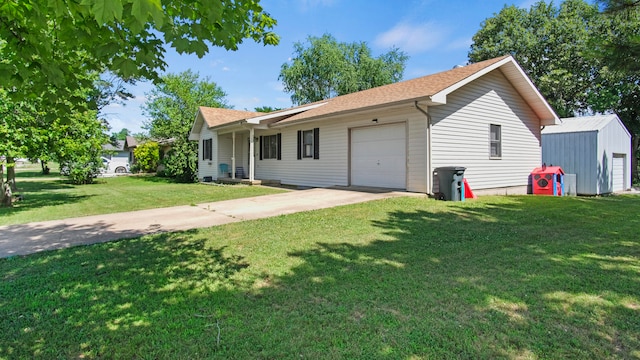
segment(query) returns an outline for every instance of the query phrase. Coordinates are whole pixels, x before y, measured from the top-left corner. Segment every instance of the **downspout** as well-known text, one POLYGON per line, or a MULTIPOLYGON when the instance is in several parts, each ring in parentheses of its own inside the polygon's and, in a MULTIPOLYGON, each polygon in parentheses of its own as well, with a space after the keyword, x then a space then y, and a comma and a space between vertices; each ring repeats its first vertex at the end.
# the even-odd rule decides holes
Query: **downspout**
POLYGON ((432 150, 431 135, 431 120, 432 122, 431 116, 427 111, 418 106, 418 101, 415 101, 414 105, 417 110, 425 115, 427 120, 426 134, 427 142, 427 153, 426 176, 427 194, 432 194, 432 172, 431 168, 432 160, 432 154, 431 148, 432 150))

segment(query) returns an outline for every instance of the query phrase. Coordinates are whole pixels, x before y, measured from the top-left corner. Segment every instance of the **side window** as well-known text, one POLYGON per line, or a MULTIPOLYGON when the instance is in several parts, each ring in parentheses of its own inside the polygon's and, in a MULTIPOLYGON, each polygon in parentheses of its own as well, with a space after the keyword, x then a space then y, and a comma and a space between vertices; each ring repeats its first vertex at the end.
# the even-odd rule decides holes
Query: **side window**
POLYGON ((303 149, 303 157, 305 158, 309 158, 313 157, 313 130, 307 130, 302 132, 303 144, 302 143, 303 149))
POLYGON ((298 135, 297 158, 299 159, 308 158, 319 159, 319 128, 315 128, 311 130, 298 131, 298 135))
POLYGON ((203 141, 203 160, 212 160, 212 139, 206 139, 204 140, 203 141))
POLYGON ((495 159, 499 159, 502 157, 501 144, 502 137, 501 134, 501 125, 490 124, 490 158, 495 159))
POLYGON ((260 160, 267 159, 274 159, 281 160, 281 134, 274 134, 276 135, 260 136, 260 160))

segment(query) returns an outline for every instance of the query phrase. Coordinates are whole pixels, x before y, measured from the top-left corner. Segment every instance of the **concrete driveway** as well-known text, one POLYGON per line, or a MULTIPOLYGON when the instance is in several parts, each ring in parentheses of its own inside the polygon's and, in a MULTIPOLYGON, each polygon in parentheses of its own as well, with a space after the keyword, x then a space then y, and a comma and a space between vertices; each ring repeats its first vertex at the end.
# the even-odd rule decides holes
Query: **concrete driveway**
POLYGON ((181 206, 146 210, 31 223, 18 225, 0 226, 0 257, 23 255, 48 250, 134 237, 161 232, 169 232, 208 227, 246 220, 250 220, 356 203, 396 196, 404 196, 409 194, 402 192, 387 192, 334 188, 317 188, 306 190, 292 191, 279 194, 201 204, 194 206, 181 206))

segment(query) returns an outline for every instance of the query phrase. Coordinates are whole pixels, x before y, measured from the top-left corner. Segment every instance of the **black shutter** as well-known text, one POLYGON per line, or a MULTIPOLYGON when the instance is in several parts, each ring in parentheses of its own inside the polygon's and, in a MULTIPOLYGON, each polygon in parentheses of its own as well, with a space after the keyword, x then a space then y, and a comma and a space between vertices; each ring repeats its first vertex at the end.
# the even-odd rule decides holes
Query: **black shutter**
POLYGON ((277 160, 281 160, 282 156, 281 147, 281 133, 278 133, 277 136, 277 160))
POLYGON ((213 145, 212 139, 209 139, 208 142, 208 159, 211 160, 212 160, 212 143, 213 145))
POLYGON ((259 159, 262 160, 263 160, 263 136, 260 136, 259 139, 259 159))
POLYGON ((206 144, 206 140, 203 139, 202 142, 202 160, 206 160, 206 148, 205 150, 206 144))
POLYGON ((302 159, 302 131, 299 130, 297 133, 297 159, 302 159))
POLYGON ((313 129, 314 141, 314 159, 319 159, 319 128, 315 128, 313 129))

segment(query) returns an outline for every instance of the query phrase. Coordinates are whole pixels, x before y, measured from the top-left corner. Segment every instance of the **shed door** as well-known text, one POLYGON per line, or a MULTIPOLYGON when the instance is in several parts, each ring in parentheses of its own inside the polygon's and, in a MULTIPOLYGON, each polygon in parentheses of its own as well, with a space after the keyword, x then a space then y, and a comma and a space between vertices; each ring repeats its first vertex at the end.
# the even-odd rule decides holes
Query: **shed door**
POLYGON ((406 128, 404 123, 353 129, 351 133, 351 185, 402 189, 406 189, 406 128))
POLYGON ((626 159, 624 154, 613 154, 612 169, 612 189, 614 192, 619 191, 623 191, 625 188, 625 165, 626 159))

